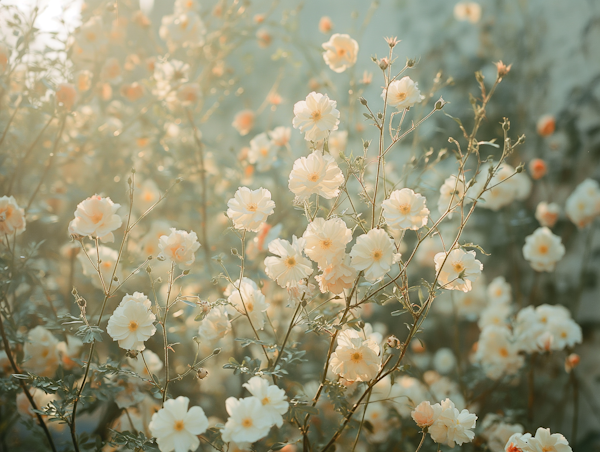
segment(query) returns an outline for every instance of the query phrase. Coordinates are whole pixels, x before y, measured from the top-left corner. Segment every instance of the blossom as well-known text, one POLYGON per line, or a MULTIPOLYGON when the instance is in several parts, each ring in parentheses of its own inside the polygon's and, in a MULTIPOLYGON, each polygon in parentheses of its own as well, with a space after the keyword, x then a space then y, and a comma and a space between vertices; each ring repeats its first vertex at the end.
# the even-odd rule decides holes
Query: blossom
POLYGON ((538 428, 534 437, 527 437, 526 441, 527 445, 523 450, 526 452, 572 452, 572 449, 564 436, 559 433, 551 434, 550 429, 540 427, 538 428))
POLYGON ((425 197, 408 188, 404 188, 400 190, 396 190, 391 193, 389 198, 383 201, 383 215, 388 225, 394 229, 404 229, 417 230, 426 225, 428 220, 429 212, 425 204, 426 200, 425 197))
POLYGON ((472 190, 476 193, 476 197, 481 197, 479 200, 480 206, 496 211, 510 204, 515 200, 521 200, 526 198, 530 191, 531 182, 525 173, 517 173, 513 167, 503 161, 496 170, 497 164, 492 163, 483 164, 480 169, 478 182, 474 184, 472 190), (491 170, 493 173, 485 191, 483 191, 491 170))
POLYGON ((225 306, 214 306, 201 322, 198 330, 199 338, 210 342, 215 341, 225 336, 231 329, 231 324, 225 306))
POLYGON ((122 225, 122 218, 116 214, 121 204, 116 204, 109 198, 104 198, 98 195, 94 195, 78 204, 76 211, 74 212, 75 218, 69 223, 69 233, 84 236, 97 237, 104 241, 114 242, 113 232, 122 225))
POLYGON ((508 440, 515 434, 523 434, 523 426, 519 424, 510 424, 503 422, 499 416, 488 413, 485 417, 482 424, 483 431, 482 436, 487 440, 488 446, 491 452, 504 452, 508 440))
POLYGON ((145 349, 144 342, 155 334, 156 329, 153 323, 156 319, 155 315, 151 312, 145 304, 131 299, 116 308, 108 322, 107 332, 114 341, 118 341, 120 347, 126 350, 136 350, 141 351, 145 349))
POLYGON ((59 350, 58 346, 59 342, 51 332, 42 326, 39 325, 29 331, 24 347, 25 361, 22 366, 32 373, 44 377, 53 377, 59 365, 59 350))
POLYGON ((310 141, 317 141, 326 138, 331 130, 337 130, 339 122, 340 113, 336 108, 336 101, 330 100, 328 96, 320 93, 312 92, 307 96, 305 101, 299 101, 294 106, 294 110, 293 127, 298 129, 305 134, 305 140, 310 141))
POLYGON ((146 211, 160 200, 161 194, 159 189, 156 183, 151 179, 147 179, 140 183, 136 183, 136 190, 134 193, 135 198, 134 207, 140 212, 144 213, 146 211))
POLYGON ((511 313, 511 305, 508 303, 492 303, 485 308, 481 314, 478 324, 479 328, 482 329, 489 325, 508 325, 508 319, 511 313))
POLYGON ((190 69, 189 65, 178 60, 171 60, 167 61, 157 62, 154 66, 153 76, 156 82, 156 89, 152 92, 160 98, 170 100, 176 96, 173 90, 188 80, 190 69))
POLYGON ((499 276, 494 278, 487 288, 487 296, 491 304, 499 304, 510 303, 512 299, 512 289, 510 285, 506 280, 504 276, 499 276))
POLYGON ((524 358, 519 353, 519 349, 518 344, 511 332, 506 326, 492 325, 487 325, 481 332, 475 357, 475 361, 481 364, 485 373, 490 379, 497 380, 506 375, 515 375, 524 363, 524 358))
POLYGON ((330 38, 328 42, 322 44, 323 49, 325 49, 323 56, 325 62, 334 72, 339 73, 343 72, 348 68, 352 66, 356 63, 359 47, 357 42, 348 35, 335 33, 330 38))
POLYGON ((234 118, 232 125, 240 134, 242 136, 247 135, 254 126, 255 120, 255 113, 251 110, 244 110, 237 113, 234 118))
POLYGON ((259 440, 267 435, 272 425, 270 421, 270 417, 265 415, 265 410, 260 400, 255 397, 250 397, 242 399, 237 399, 233 397, 229 397, 226 401, 226 409, 230 417, 228 419, 222 432, 222 437, 225 442, 248 443, 252 443, 259 440))
POLYGON ((315 151, 307 157, 301 157, 295 161, 289 177, 288 187, 296 196, 299 201, 305 201, 311 194, 317 194, 326 199, 331 199, 337 196, 340 192, 339 187, 344 183, 344 175, 331 155, 325 155, 320 151, 315 151))
POLYGON ((594 218, 600 214, 600 186, 597 181, 590 179, 586 179, 578 186, 568 198, 566 202, 566 213, 570 220, 580 228, 583 228, 592 222, 594 218))
POLYGON ((549 272, 554 271, 557 262, 561 260, 565 253, 565 248, 560 237, 555 235, 546 227, 539 227, 533 234, 526 237, 523 249, 524 258, 529 261, 532 268, 537 271, 544 271, 549 272))
POLYGON ((55 94, 56 98, 56 102, 60 105, 67 111, 71 111, 75 102, 77 97, 77 93, 73 84, 67 83, 62 83, 57 85, 56 93, 55 94))
POLYGON ((289 406, 285 392, 275 385, 271 385, 264 379, 255 375, 248 382, 243 385, 250 393, 260 401, 263 407, 263 416, 269 419, 269 423, 280 427, 284 424, 282 415, 287 412, 289 406))
POLYGON ((199 446, 200 441, 197 436, 207 431, 209 425, 208 420, 202 408, 197 406, 192 407, 188 409, 190 400, 186 397, 181 396, 176 399, 165 400, 163 408, 154 414, 148 427, 153 437, 157 437, 157 443, 161 452, 168 452, 172 451, 179 452, 195 451, 199 446))
POLYGON ((207 32, 203 22, 198 14, 193 11, 188 11, 180 14, 176 14, 163 16, 161 26, 159 30, 159 34, 162 39, 166 40, 170 50, 173 51, 179 47, 200 47, 205 43, 204 36, 207 32))
POLYGON ((170 234, 161 236, 158 245, 160 251, 159 258, 167 259, 178 266, 182 269, 190 267, 195 262, 195 252, 199 249, 200 245, 198 242, 196 233, 170 228, 170 234))
POLYGON ((418 83, 413 81, 410 77, 406 76, 399 80, 395 80, 389 84, 388 89, 382 92, 382 98, 387 101, 388 105, 395 107, 399 110, 407 109, 422 101, 425 97, 420 92, 418 88, 418 83))
POLYGON ((531 437, 531 434, 527 433, 524 434, 520 433, 514 433, 508 440, 505 446, 505 452, 531 452, 528 448, 528 441, 531 437))
POLYGON ((291 137, 291 128, 282 126, 280 126, 267 133, 270 137, 273 144, 280 147, 285 146, 288 144, 291 137))
POLYGON ((451 372, 455 368, 456 364, 456 359, 454 354, 451 349, 445 347, 437 350, 433 357, 433 365, 436 371, 442 374, 447 374, 451 372))
POLYGON ((472 290, 468 292, 457 291, 453 293, 451 299, 453 300, 457 315, 462 318, 473 320, 477 319, 487 306, 487 302, 485 288, 485 282, 478 279, 477 283, 473 285, 472 290))
POLYGON ((369 381, 376 377, 379 370, 380 362, 379 355, 380 349, 376 342, 370 339, 365 340, 360 336, 358 332, 352 329, 347 329, 339 334, 337 340, 338 345, 330 360, 330 367, 331 371, 345 379, 351 381, 369 381))
POLYGON ((556 128, 556 121, 553 115, 548 114, 541 116, 538 120, 536 125, 537 131, 540 136, 545 137, 549 136, 553 134, 556 128))
POLYGON ((334 261, 331 265, 321 268, 322 274, 315 277, 315 278, 319 283, 319 287, 322 293, 330 292, 334 294, 341 294, 344 290, 352 287, 356 278, 357 272, 351 264, 351 259, 349 255, 345 254, 338 261, 334 261))
POLYGON ((201 94, 201 90, 199 84, 195 83, 187 83, 180 86, 177 90, 177 99, 185 106, 189 106, 197 102, 201 94))
POLYGON ((271 165, 277 160, 277 147, 268 137, 266 133, 261 133, 253 138, 250 142, 250 150, 248 156, 249 163, 256 164, 259 171, 265 171, 271 168, 271 165))
POLYGON ((276 280, 279 285, 284 288, 292 288, 297 287, 301 280, 308 277, 313 271, 310 261, 302 255, 305 244, 304 239, 293 236, 293 242, 281 239, 275 239, 270 243, 268 248, 271 253, 277 255, 267 257, 264 261, 266 274, 273 280, 276 280))
POLYGON ((239 280, 235 281, 229 289, 230 293, 228 301, 239 314, 247 315, 255 328, 260 329, 264 328, 265 318, 264 312, 268 309, 268 304, 264 295, 255 282, 248 278, 244 277, 241 282, 239 280))
POLYGON ((321 33, 325 34, 329 33, 332 29, 333 27, 333 23, 329 17, 327 16, 322 16, 319 22, 318 28, 321 33))
POLYGON ((558 204, 552 203, 541 202, 537 205, 535 213, 535 217, 541 225, 549 228, 553 227, 558 219, 560 214, 560 208, 558 204))
POLYGON ((456 20, 463 21, 468 21, 472 23, 478 23, 481 17, 481 7, 478 3, 474 2, 460 2, 455 5, 454 10, 454 16, 456 20))
POLYGON ((537 158, 530 161, 528 166, 531 177, 535 180, 542 178, 546 174, 547 170, 547 166, 544 160, 539 158, 537 158))
POLYGON ((246 187, 239 187, 235 194, 228 202, 227 216, 232 220, 235 228, 258 232, 262 223, 274 212, 275 204, 271 199, 271 194, 269 190, 262 188, 255 190, 251 190, 246 187))
POLYGON ((561 305, 552 305, 544 304, 534 308, 529 306, 521 310, 517 315, 515 322, 515 333, 518 343, 520 349, 528 353, 544 350, 562 350, 567 346, 571 347, 582 341, 582 331, 580 326, 572 319, 570 311, 561 305))
POLYGON ((3 235, 21 234, 26 228, 26 222, 24 209, 20 208, 13 196, 2 196, 0 199, 0 234, 3 235))
POLYGON ((447 398, 441 402, 439 408, 434 408, 434 411, 439 412, 434 422, 429 428, 429 432, 433 440, 437 443, 444 444, 453 448, 456 444, 460 445, 472 441, 476 434, 471 430, 475 428, 477 416, 465 410, 459 411, 451 400, 447 398))
POLYGON ((157 374, 163 367, 163 363, 158 355, 147 348, 139 354, 136 358, 127 357, 127 362, 136 374, 145 379, 151 379, 153 374, 157 374))
POLYGON ((437 418, 436 411, 432 406, 429 401, 423 401, 415 407, 415 409, 411 412, 411 416, 418 426, 422 428, 431 426, 437 418))
POLYGON ((372 282, 376 281, 381 278, 391 269, 391 265, 397 262, 401 256, 397 253, 392 240, 384 230, 380 229, 371 229, 369 232, 358 237, 350 253, 351 259, 351 265, 358 271, 364 271, 365 279, 372 282))
POLYGON ((318 263, 320 267, 324 268, 333 263, 342 259, 346 246, 352 239, 352 233, 343 220, 339 218, 334 218, 327 220, 319 217, 314 219, 308 226, 303 235, 305 242, 304 252, 309 258, 318 263))
POLYGON ((476 255, 475 251, 466 252, 459 248, 446 253, 442 252, 435 255, 434 260, 436 273, 438 273, 438 282, 442 287, 452 290, 460 290, 464 292, 469 292, 472 288, 472 283, 475 282, 483 269, 482 263, 476 259, 476 255))
POLYGON ((103 289, 107 289, 113 285, 113 275, 120 282, 123 278, 123 272, 122 267, 118 267, 118 263, 119 253, 115 250, 102 245, 98 247, 88 247, 86 253, 79 253, 77 257, 82 266, 84 275, 93 277, 91 282, 97 287, 103 289), (102 281, 98 276, 98 270, 102 276, 102 281))
POLYGON ((452 210, 463 202, 468 203, 471 201, 467 198, 463 199, 467 189, 467 185, 462 177, 457 177, 453 175, 444 181, 444 183, 440 188, 440 196, 438 200, 438 210, 440 214, 444 214, 448 210, 452 210))

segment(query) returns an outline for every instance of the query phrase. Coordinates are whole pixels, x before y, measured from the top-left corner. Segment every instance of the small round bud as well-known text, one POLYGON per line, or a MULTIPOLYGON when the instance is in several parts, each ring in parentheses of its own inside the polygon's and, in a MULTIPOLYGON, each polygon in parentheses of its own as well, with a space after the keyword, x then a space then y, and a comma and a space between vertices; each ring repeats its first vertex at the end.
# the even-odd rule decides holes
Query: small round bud
POLYGON ((379 60, 378 64, 381 70, 386 70, 389 66, 389 61, 387 58, 383 58, 379 60))
POLYGON ((580 362, 580 357, 577 353, 573 353, 566 357, 565 362, 565 369, 567 373, 571 372, 574 368, 578 366, 580 362))
POLYGON ((412 59, 407 59, 407 63, 406 64, 408 68, 411 68, 415 66, 416 62, 416 60, 411 58, 412 59))
POLYGON ((392 335, 388 337, 386 342, 389 347, 395 349, 396 349, 400 348, 401 344, 401 342, 396 336, 392 335))
POLYGON ((127 350, 126 355, 126 357, 134 359, 137 359, 137 357, 139 353, 137 350, 127 350))
POLYGON ((187 269, 185 270, 181 273, 185 276, 189 275, 190 271, 190 270, 187 269))
POLYGON ((217 348, 213 350, 213 355, 215 355, 215 356, 221 353, 221 348, 217 348))
POLYGON ((208 376, 209 372, 204 368, 199 368, 197 371, 197 376, 200 380, 204 379, 208 376))
POLYGON ((367 105, 367 101, 364 97, 360 97, 359 100, 361 104, 365 106, 367 105))

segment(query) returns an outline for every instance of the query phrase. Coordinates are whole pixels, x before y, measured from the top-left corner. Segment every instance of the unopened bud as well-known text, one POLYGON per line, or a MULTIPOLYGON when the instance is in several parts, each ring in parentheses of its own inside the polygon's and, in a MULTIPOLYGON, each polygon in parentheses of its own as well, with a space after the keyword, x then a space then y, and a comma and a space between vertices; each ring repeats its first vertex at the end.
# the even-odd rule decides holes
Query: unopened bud
POLYGON ((213 350, 213 355, 215 355, 215 356, 221 353, 221 348, 217 348, 213 350))
POLYGON ((359 100, 361 104, 365 106, 367 105, 367 101, 364 97, 360 97, 359 100))
POLYGON ((387 58, 383 58, 379 60, 378 64, 381 70, 386 70, 389 66, 389 61, 387 58))
POLYGON ((208 375, 208 370, 207 370, 204 368, 199 368, 197 371, 197 376, 199 380, 205 379, 208 375))
POLYGON ((391 348, 396 349, 400 348, 401 342, 396 336, 392 335, 387 338, 387 345, 391 348))
POLYGON ((416 62, 416 60, 411 58, 409 59, 407 59, 407 63, 406 64, 408 68, 411 68, 415 66, 416 62))
POLYGON ((570 373, 573 369, 579 365, 580 361, 580 357, 577 353, 573 353, 566 357, 565 362, 565 368, 566 372, 570 373))

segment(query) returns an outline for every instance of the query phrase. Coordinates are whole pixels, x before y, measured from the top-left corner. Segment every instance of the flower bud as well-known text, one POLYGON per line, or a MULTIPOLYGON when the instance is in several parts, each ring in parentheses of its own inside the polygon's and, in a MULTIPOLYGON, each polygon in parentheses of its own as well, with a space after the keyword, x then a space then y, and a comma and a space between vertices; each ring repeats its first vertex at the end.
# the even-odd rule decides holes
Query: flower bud
POLYGON ((387 58, 383 58, 378 61, 378 64, 381 70, 386 70, 389 66, 389 61, 387 58))
POLYGON ((204 368, 199 368, 197 371, 197 376, 200 380, 204 379, 208 376, 209 372, 204 368))
POLYGON ((396 336, 392 335, 387 338, 387 345, 391 348, 395 349, 399 349, 401 345, 401 343, 399 339, 396 336))

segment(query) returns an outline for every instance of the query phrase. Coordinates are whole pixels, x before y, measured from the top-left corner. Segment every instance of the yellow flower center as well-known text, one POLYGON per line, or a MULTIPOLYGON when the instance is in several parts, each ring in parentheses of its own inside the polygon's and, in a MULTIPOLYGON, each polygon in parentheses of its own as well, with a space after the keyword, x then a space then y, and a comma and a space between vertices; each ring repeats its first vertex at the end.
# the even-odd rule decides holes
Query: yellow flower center
POLYGON ((291 256, 290 256, 285 259, 285 265, 289 268, 294 267, 296 264, 297 263, 295 257, 291 256))
POLYGON ((505 358, 509 356, 509 354, 508 350, 504 347, 503 347, 499 349, 499 354, 503 357, 505 358))
POLYGON ((317 121, 321 119, 322 117, 321 112, 319 111, 314 111, 311 115, 311 117, 313 121, 317 121))
POLYGON ((183 430, 185 426, 183 420, 178 420, 176 421, 175 422, 174 427, 173 427, 175 431, 179 432, 183 430))
POLYGON ((264 157, 266 157, 268 154, 268 149, 266 148, 261 148, 260 150, 260 154, 264 157))
POLYGON ((383 252, 380 250, 375 250, 374 252, 373 250, 372 256, 373 260, 378 261, 383 257, 383 252))
POLYGON ((89 32, 85 34, 87 40, 92 42, 96 40, 96 34, 92 32, 89 32))
POLYGON ((456 262, 452 264, 452 265, 456 273, 461 273, 465 269, 463 264, 461 263, 463 262, 456 262))
POLYGON ((98 213, 91 215, 90 220, 95 224, 99 223, 103 218, 103 214, 101 213, 98 213))
POLYGON ((332 240, 330 239, 325 239, 321 241, 321 248, 323 249, 327 249, 331 247, 332 245, 332 240))
POLYGON ((351 361, 355 363, 357 363, 361 361, 363 357, 361 353, 360 352, 356 352, 351 355, 351 361))
POLYGON ((249 203, 247 206, 247 210, 252 212, 256 212, 258 208, 257 204, 255 203, 249 203))
POLYGON ((250 418, 244 418, 241 423, 244 428, 249 428, 253 426, 253 420, 250 418))
POLYGON ((547 254, 549 249, 550 248, 546 245, 540 245, 539 249, 539 253, 542 254, 547 254))
POLYGON ((313 173, 309 175, 308 179, 313 182, 314 182, 318 181, 319 177, 318 173, 313 173))
POLYGON ((340 48, 337 50, 337 54, 340 56, 344 56, 344 55, 346 52, 346 50, 342 48, 340 48))
POLYGON ((399 103, 400 102, 406 99, 407 95, 405 94, 407 93, 401 92, 396 95, 396 98, 399 103))
POLYGON ((262 404, 265 405, 269 404, 270 403, 270 399, 268 397, 264 397, 262 400, 262 404))
POLYGON ((48 356, 49 352, 49 350, 48 349, 44 349, 41 354, 43 358, 46 358, 48 356))
POLYGON ((134 332, 138 330, 139 325, 136 321, 132 320, 133 321, 130 321, 128 328, 130 332, 134 332))
POLYGON ((254 307, 253 303, 246 303, 246 308, 248 312, 253 312, 254 308, 254 307))
POLYGON ((398 209, 401 213, 405 215, 411 212, 411 208, 409 204, 403 204, 399 206, 398 209))

